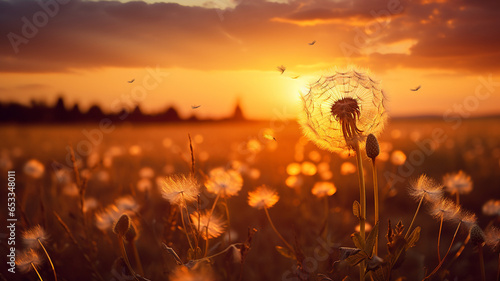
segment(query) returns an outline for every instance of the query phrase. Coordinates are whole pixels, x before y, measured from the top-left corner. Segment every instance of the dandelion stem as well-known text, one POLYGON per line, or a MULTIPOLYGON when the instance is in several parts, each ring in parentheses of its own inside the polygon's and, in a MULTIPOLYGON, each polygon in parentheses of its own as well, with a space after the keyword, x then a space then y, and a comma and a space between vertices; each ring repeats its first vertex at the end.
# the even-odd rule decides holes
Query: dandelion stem
POLYGON ((442 259, 433 271, 426 277, 422 280, 427 280, 439 270, 443 263, 445 259, 449 253, 452 247, 455 240, 457 234, 461 225, 461 221, 460 221, 457 226, 457 227, 453 236, 449 247, 446 253, 443 257, 442 259))
POLYGON ((206 235, 205 240, 206 238, 205 250, 204 257, 206 257, 208 253, 209 241, 209 226, 210 220, 214 211, 216 205, 220 197, 220 193, 219 193, 216 198, 210 212, 210 214, 207 220, 206 229, 206 235))
POLYGON ((132 241, 131 244, 133 250, 134 256, 139 273, 142 276, 144 276, 144 271, 142 265, 137 248, 134 241, 132 241))
MULTIPOLYGON (((373 176, 374 196, 374 210, 375 214, 374 216, 376 225, 379 221, 379 199, 378 182, 376 166, 375 158, 372 158, 372 168, 373 176)), ((376 238, 374 246, 374 254, 378 256, 378 239, 379 233, 376 233, 376 238)))
POLYGON ((36 267, 33 263, 32 261, 30 264, 38 276, 39 278, 39 280, 43 281, 42 277, 41 276, 36 268, 36 267))
POLYGON ((440 224, 439 232, 438 236, 437 247, 438 260, 439 262, 441 261, 440 252, 440 242, 442 231, 442 229, 444 217, 445 216, 441 215, 440 224))
POLYGON ((405 236, 405 240, 407 238, 410 232, 417 215, 422 204, 423 200, 425 196, 425 193, 421 198, 419 202, 418 206, 411 222, 407 230, 407 232, 405 236))
POLYGON ((228 244, 232 243, 231 242, 231 237, 230 220, 230 216, 227 202, 227 198, 224 198, 224 203, 227 217, 228 229, 227 227, 228 231, 228 244))
POLYGON ((119 245, 121 249, 122 255, 123 258, 130 272, 133 276, 135 280, 139 281, 136 276, 136 274, 131 265, 127 255, 123 241, 123 237, 122 237, 119 235, 118 234, 119 245))
MULTIPOLYGON (((360 235, 363 241, 365 240, 365 231, 366 209, 366 192, 365 187, 364 172, 361 154, 358 141, 355 141, 354 147, 356 155, 358 172, 359 181, 360 195, 360 215, 359 219, 360 223, 360 235)), ((360 264, 360 281, 364 281, 365 277, 365 263, 363 260, 360 264)))
POLYGON ((180 212, 181 216, 181 220, 183 227, 185 233, 190 247, 194 252, 194 249, 190 240, 187 228, 186 229, 186 224, 185 224, 182 205, 179 205, 180 212))
POLYGON ((57 281, 57 277, 54 265, 46 249, 38 237, 37 240, 41 247, 45 253, 45 254, 47 257, 50 264, 51 265, 54 276, 55 281, 57 281))
POLYGON ((456 204, 459 205, 460 205, 460 196, 458 190, 456 193, 456 204))
POLYGON ((479 246, 478 244, 479 258, 481 274, 481 280, 484 281, 486 280, 485 275, 484 257, 483 256, 483 246, 481 243, 479 246))
POLYGON ((276 228, 273 223, 266 207, 264 207, 264 210, 272 228, 274 231, 278 236, 291 251, 294 252, 294 250, 292 246, 287 242, 286 241, 276 228))

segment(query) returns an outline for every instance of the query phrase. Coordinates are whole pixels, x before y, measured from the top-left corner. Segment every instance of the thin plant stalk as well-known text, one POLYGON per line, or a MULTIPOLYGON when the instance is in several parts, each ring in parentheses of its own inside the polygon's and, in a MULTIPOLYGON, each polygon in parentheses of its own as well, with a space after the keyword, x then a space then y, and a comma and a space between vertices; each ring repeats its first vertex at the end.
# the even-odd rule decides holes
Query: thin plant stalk
POLYGON ((216 198, 210 212, 210 214, 207 220, 206 229, 206 238, 205 236, 206 241, 205 246, 205 250, 204 257, 206 257, 208 253, 209 243, 209 226, 210 220, 212 216, 216 205, 220 197, 220 193, 219 193, 216 198))
POLYGON ((437 249, 438 259, 439 263, 441 261, 440 252, 440 242, 442 231, 443 222, 444 218, 443 215, 441 215, 440 222, 439 235, 438 233, 437 249))
POLYGON ((480 267, 481 275, 481 280, 484 281, 486 280, 485 273, 484 259, 483 254, 483 245, 481 244, 479 245, 478 246, 480 267))
POLYGON ((421 198, 419 202, 418 206, 411 222, 407 230, 407 232, 405 236, 405 240, 407 238, 410 232, 417 215, 422 204, 423 200, 425 196, 425 193, 421 198))
POLYGON ((136 276, 136 274, 131 265, 127 255, 123 241, 123 237, 119 236, 118 237, 119 244, 122 254, 122 256, 130 272, 133 276, 135 280, 139 281, 136 276))
MULTIPOLYGON (((374 216, 375 220, 375 224, 379 222, 379 199, 378 182, 376 166, 375 158, 372 158, 372 168, 373 176, 374 196, 374 212, 375 212, 374 216)), ((376 238, 374 246, 374 254, 378 256, 378 239, 379 233, 376 233, 376 238)))
POLYGON ((43 281, 42 277, 41 276, 36 268, 36 267, 33 263, 32 261, 30 264, 38 276, 39 280, 42 281, 43 281))
MULTIPOLYGON (((360 235, 363 241, 365 240, 365 232, 366 210, 366 193, 364 176, 364 172, 360 150, 358 141, 356 141, 354 147, 356 155, 358 171, 359 182, 360 194, 360 219, 359 217, 360 225, 360 235)), ((360 281, 364 281, 365 277, 365 263, 363 260, 360 264, 360 281)))
POLYGON ((499 252, 498 261, 497 276, 497 280, 500 280, 500 254, 499 252))
POLYGON ((228 226, 227 230, 228 228, 228 244, 231 244, 231 237, 230 220, 230 216, 227 202, 227 198, 224 198, 224 202, 226 213, 228 226))
POLYGON ((286 241, 276 228, 273 223, 270 216, 267 208, 265 207, 264 206, 264 210, 272 228, 274 231, 287 247, 293 252, 294 250, 292 246, 286 241))
POLYGON ((452 239, 450 243, 450 245, 446 253, 443 257, 442 259, 433 271, 427 276, 422 280, 427 280, 439 270, 443 263, 445 259, 449 253, 452 247, 455 240, 457 234, 461 225, 461 220, 458 224, 458 225, 452 239))
POLYGON ((47 257, 50 264, 51 265, 54 276, 55 281, 59 280, 57 278, 57 277, 54 265, 46 249, 38 237, 37 240, 39 244, 45 253, 45 254, 47 257))
POLYGON ((456 204, 459 205, 460 203, 460 196, 458 192, 456 192, 456 204))
POLYGON ((181 214, 181 220, 184 230, 185 233, 190 247, 194 252, 194 249, 190 240, 187 228, 186 229, 186 224, 185 224, 183 212, 182 207, 183 206, 179 205, 179 210, 181 214))
POLYGON ((144 271, 142 265, 137 248, 134 241, 131 242, 132 245, 131 245, 136 263, 139 273, 142 276, 144 276, 144 271))

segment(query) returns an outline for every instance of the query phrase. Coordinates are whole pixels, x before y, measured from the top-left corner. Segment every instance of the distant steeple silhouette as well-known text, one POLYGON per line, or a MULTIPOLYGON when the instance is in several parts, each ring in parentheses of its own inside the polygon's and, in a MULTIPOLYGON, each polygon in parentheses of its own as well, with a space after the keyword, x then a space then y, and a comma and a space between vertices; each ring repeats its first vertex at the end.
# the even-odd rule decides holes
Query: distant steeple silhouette
POLYGON ((233 114, 231 118, 229 119, 236 121, 241 121, 246 120, 243 113, 242 109, 240 105, 240 101, 239 98, 236 102, 236 106, 233 114))

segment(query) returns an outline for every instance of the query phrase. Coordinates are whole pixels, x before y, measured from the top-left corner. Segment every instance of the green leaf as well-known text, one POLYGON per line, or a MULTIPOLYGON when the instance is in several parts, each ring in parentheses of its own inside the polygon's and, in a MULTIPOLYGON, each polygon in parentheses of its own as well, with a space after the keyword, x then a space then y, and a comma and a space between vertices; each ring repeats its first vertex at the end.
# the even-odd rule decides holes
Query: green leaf
POLYGON ((290 259, 295 260, 296 260, 294 253, 290 251, 290 249, 283 247, 279 246, 275 246, 276 250, 283 256, 290 259))
POLYGON ((410 248, 415 246, 417 241, 419 240, 421 228, 418 225, 412 232, 409 237, 408 236, 407 242, 405 246, 405 250, 406 250, 410 248))
POLYGON ((365 247, 363 248, 366 253, 369 257, 371 257, 373 252, 374 246, 378 236, 378 230, 379 224, 378 221, 370 232, 367 238, 365 247))
POLYGON ((364 260, 368 258, 368 257, 365 252, 361 251, 357 253, 346 258, 345 260, 350 266, 354 266, 358 264, 364 260))
POLYGON ((359 220, 360 218, 360 204, 359 202, 355 200, 353 204, 353 212, 354 216, 358 218, 359 220))
POLYGON ((363 250, 365 249, 365 243, 362 238, 361 239, 360 233, 354 232, 356 233, 351 234, 351 239, 353 240, 354 244, 358 249, 363 250))

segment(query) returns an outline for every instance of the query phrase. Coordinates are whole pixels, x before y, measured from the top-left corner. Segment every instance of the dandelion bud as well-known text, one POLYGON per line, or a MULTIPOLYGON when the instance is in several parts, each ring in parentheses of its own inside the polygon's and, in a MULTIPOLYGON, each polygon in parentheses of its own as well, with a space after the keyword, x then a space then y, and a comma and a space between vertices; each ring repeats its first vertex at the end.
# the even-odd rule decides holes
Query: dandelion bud
POLYGON ((379 144, 377 139, 373 134, 369 134, 367 137, 366 142, 366 150, 367 156, 373 160, 379 155, 380 151, 380 149, 379 144))
POLYGON ((476 224, 470 228, 470 234, 469 232, 470 238, 470 242, 474 245, 478 246, 483 244, 485 241, 485 235, 481 228, 476 224))
POLYGON ((124 237, 130 226, 130 218, 127 214, 123 214, 118 220, 115 225, 113 231, 116 234, 122 237, 124 237))

